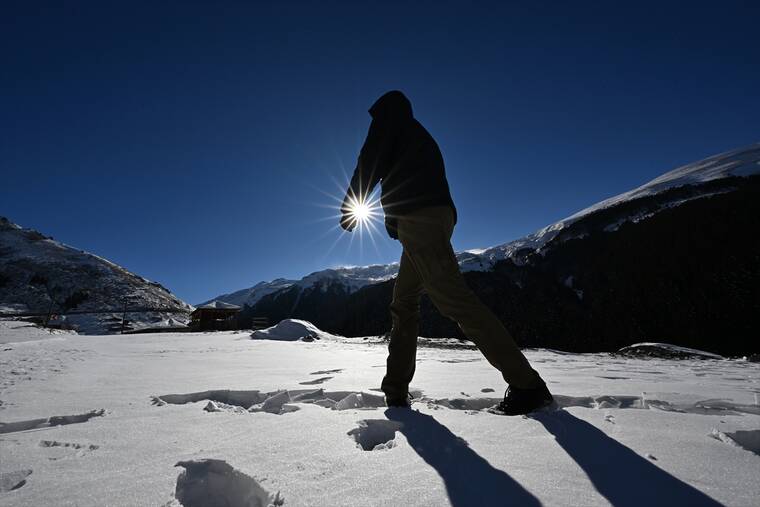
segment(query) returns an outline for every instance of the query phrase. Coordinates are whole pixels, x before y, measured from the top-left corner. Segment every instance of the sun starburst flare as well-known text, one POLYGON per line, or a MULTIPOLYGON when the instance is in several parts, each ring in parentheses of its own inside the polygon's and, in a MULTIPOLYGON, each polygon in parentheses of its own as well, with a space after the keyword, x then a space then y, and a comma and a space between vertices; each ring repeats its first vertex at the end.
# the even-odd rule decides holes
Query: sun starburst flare
POLYGON ((349 178, 343 170, 343 182, 331 176, 332 183, 336 186, 334 191, 308 184, 313 189, 333 202, 312 202, 315 206, 328 209, 332 212, 328 215, 313 219, 313 223, 333 222, 317 241, 321 242, 332 235, 335 240, 323 243, 326 247, 322 257, 327 259, 339 244, 343 243, 349 251, 358 247, 358 259, 360 263, 365 254, 365 246, 370 243, 377 256, 381 256, 380 245, 385 245, 389 240, 384 233, 384 215, 381 208, 380 189, 376 188, 365 194, 355 194, 350 189, 349 178), (348 186, 348 195, 345 193, 348 186), (370 242, 364 241, 366 237, 370 242))
POLYGON ((378 219, 379 210, 377 201, 371 201, 365 196, 360 196, 356 197, 350 196, 345 206, 348 212, 350 217, 360 229, 370 226, 371 221, 378 219))

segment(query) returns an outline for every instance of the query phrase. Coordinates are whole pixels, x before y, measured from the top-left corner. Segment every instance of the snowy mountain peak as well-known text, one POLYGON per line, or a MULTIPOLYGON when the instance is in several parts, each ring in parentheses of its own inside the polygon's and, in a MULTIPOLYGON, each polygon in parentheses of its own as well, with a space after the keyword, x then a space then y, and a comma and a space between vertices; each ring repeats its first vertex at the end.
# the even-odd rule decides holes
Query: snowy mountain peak
MULTIPOLYGON (((591 214, 642 198, 656 195, 678 187, 689 185, 697 186, 716 180, 733 176, 742 177, 760 174, 760 142, 745 147, 709 157, 700 161, 682 166, 668 172, 635 189, 604 200, 555 223, 549 225, 525 237, 480 251, 480 253, 461 262, 463 270, 476 270, 489 269, 500 260, 514 257, 517 252, 526 249, 536 251, 542 248, 570 226, 591 214)), ((697 193, 687 200, 681 198, 662 204, 661 209, 683 203, 692 198, 704 197, 710 195, 697 193)), ((629 215, 608 226, 613 230, 625 221, 634 221, 646 217, 629 215)))
POLYGON ((712 156, 700 161, 685 165, 668 172, 637 188, 602 201, 581 211, 554 225, 562 223, 579 218, 593 212, 635 199, 660 193, 669 189, 686 185, 698 185, 714 180, 734 176, 744 177, 760 173, 760 143, 756 143, 747 147, 712 156))
POLYGON ((341 283, 351 292, 368 285, 385 281, 395 276, 398 271, 398 262, 385 265, 353 266, 332 268, 312 273, 301 279, 297 284, 303 288, 309 288, 316 285, 323 286, 327 284, 336 282, 341 283))

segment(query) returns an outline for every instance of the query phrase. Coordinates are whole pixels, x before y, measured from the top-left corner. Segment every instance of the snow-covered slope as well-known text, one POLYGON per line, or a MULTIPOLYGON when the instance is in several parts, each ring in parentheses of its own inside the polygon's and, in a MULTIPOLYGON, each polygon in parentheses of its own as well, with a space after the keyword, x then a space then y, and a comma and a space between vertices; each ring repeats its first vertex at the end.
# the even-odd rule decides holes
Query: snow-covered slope
POLYGON ((121 318, 125 305, 128 311, 127 318, 130 324, 127 329, 182 325, 187 319, 192 307, 182 301, 158 283, 147 280, 101 257, 70 247, 31 229, 25 229, 0 216, 0 307, 12 308, 14 313, 47 313, 50 309, 55 314, 65 313, 68 324, 85 333, 104 333, 121 329, 121 318), (101 314, 75 313, 88 311, 109 312, 101 314), (160 309, 165 311, 147 311, 151 309, 160 309))
POLYGON ((212 301, 217 300, 241 306, 247 305, 251 306, 265 296, 274 292, 291 287, 297 281, 279 278, 268 282, 262 281, 251 287, 243 289, 230 293, 221 295, 212 299, 199 304, 199 306, 206 304, 212 301))
MULTIPOLYGON (((696 186, 695 191, 688 197, 675 197, 671 200, 658 203, 659 209, 675 206, 692 199, 709 195, 716 190, 700 192, 698 185, 733 176, 743 177, 760 173, 760 142, 747 147, 716 155, 703 160, 674 169, 635 189, 602 201, 522 238, 503 244, 484 249, 472 249, 456 254, 463 271, 487 270, 500 260, 514 257, 516 253, 527 250, 537 252, 573 224, 597 212, 616 207, 634 200, 659 194, 671 189, 688 185, 696 186)), ((296 285, 305 290, 317 286, 323 289, 329 284, 341 284, 349 292, 353 292, 365 286, 391 279, 398 273, 398 262, 385 265, 333 268, 313 273, 297 281, 278 279, 268 282, 262 282, 250 288, 212 298, 240 305, 247 304, 251 306, 264 296, 296 285)), ((617 218, 606 226, 612 230, 624 222, 642 220, 655 212, 648 208, 646 213, 638 212, 617 218)))
MULTIPOLYGON (((637 199, 663 193, 668 190, 688 185, 696 186, 716 180, 733 176, 744 177, 760 173, 760 142, 747 147, 727 152, 677 168, 660 176, 637 188, 602 201, 520 239, 482 250, 470 251, 471 255, 462 264, 463 269, 468 270, 490 269, 497 261, 513 257, 515 253, 524 249, 539 250, 574 223, 596 212, 612 208, 637 199)), ((660 204, 660 209, 681 204, 687 200, 710 194, 697 192, 688 199, 678 198, 672 201, 660 204)), ((625 218, 634 221, 645 217, 635 214, 625 218)), ((613 228, 619 226, 623 220, 619 220, 608 225, 613 228)))

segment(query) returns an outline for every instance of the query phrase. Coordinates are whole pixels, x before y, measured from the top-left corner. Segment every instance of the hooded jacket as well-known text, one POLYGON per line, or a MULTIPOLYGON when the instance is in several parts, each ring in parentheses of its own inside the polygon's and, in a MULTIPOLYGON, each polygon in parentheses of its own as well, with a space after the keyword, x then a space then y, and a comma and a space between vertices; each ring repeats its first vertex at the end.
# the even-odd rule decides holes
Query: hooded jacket
POLYGON ((414 118, 410 101, 399 91, 390 91, 379 98, 369 110, 372 120, 344 201, 344 206, 352 196, 363 198, 369 195, 379 181, 382 187, 381 201, 385 217, 385 225, 389 235, 397 240, 397 218, 418 209, 433 206, 451 206, 456 222, 456 209, 451 197, 443 160, 439 147, 427 130, 414 118))

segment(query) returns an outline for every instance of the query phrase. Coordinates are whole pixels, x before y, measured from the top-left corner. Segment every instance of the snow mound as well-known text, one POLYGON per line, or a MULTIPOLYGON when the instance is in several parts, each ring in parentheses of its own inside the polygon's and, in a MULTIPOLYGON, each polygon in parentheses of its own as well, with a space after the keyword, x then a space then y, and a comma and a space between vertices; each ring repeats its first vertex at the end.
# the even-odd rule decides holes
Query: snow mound
POLYGON ((272 495, 262 488, 256 480, 234 468, 225 461, 216 459, 203 459, 199 460, 180 461, 175 465, 185 469, 178 477, 176 486, 175 495, 178 501, 185 507, 259 507, 280 506, 285 503, 279 493, 272 495))
POLYGON ((710 359, 721 360, 726 359, 722 356, 709 352, 665 343, 647 342, 643 342, 624 347, 618 350, 617 354, 633 357, 652 357, 672 359, 710 359))
POLYGON ((336 338, 335 336, 321 330, 311 323, 307 321, 296 319, 285 319, 274 326, 264 329, 254 331, 251 335, 251 339, 263 339, 285 341, 311 341, 315 340, 336 338))

